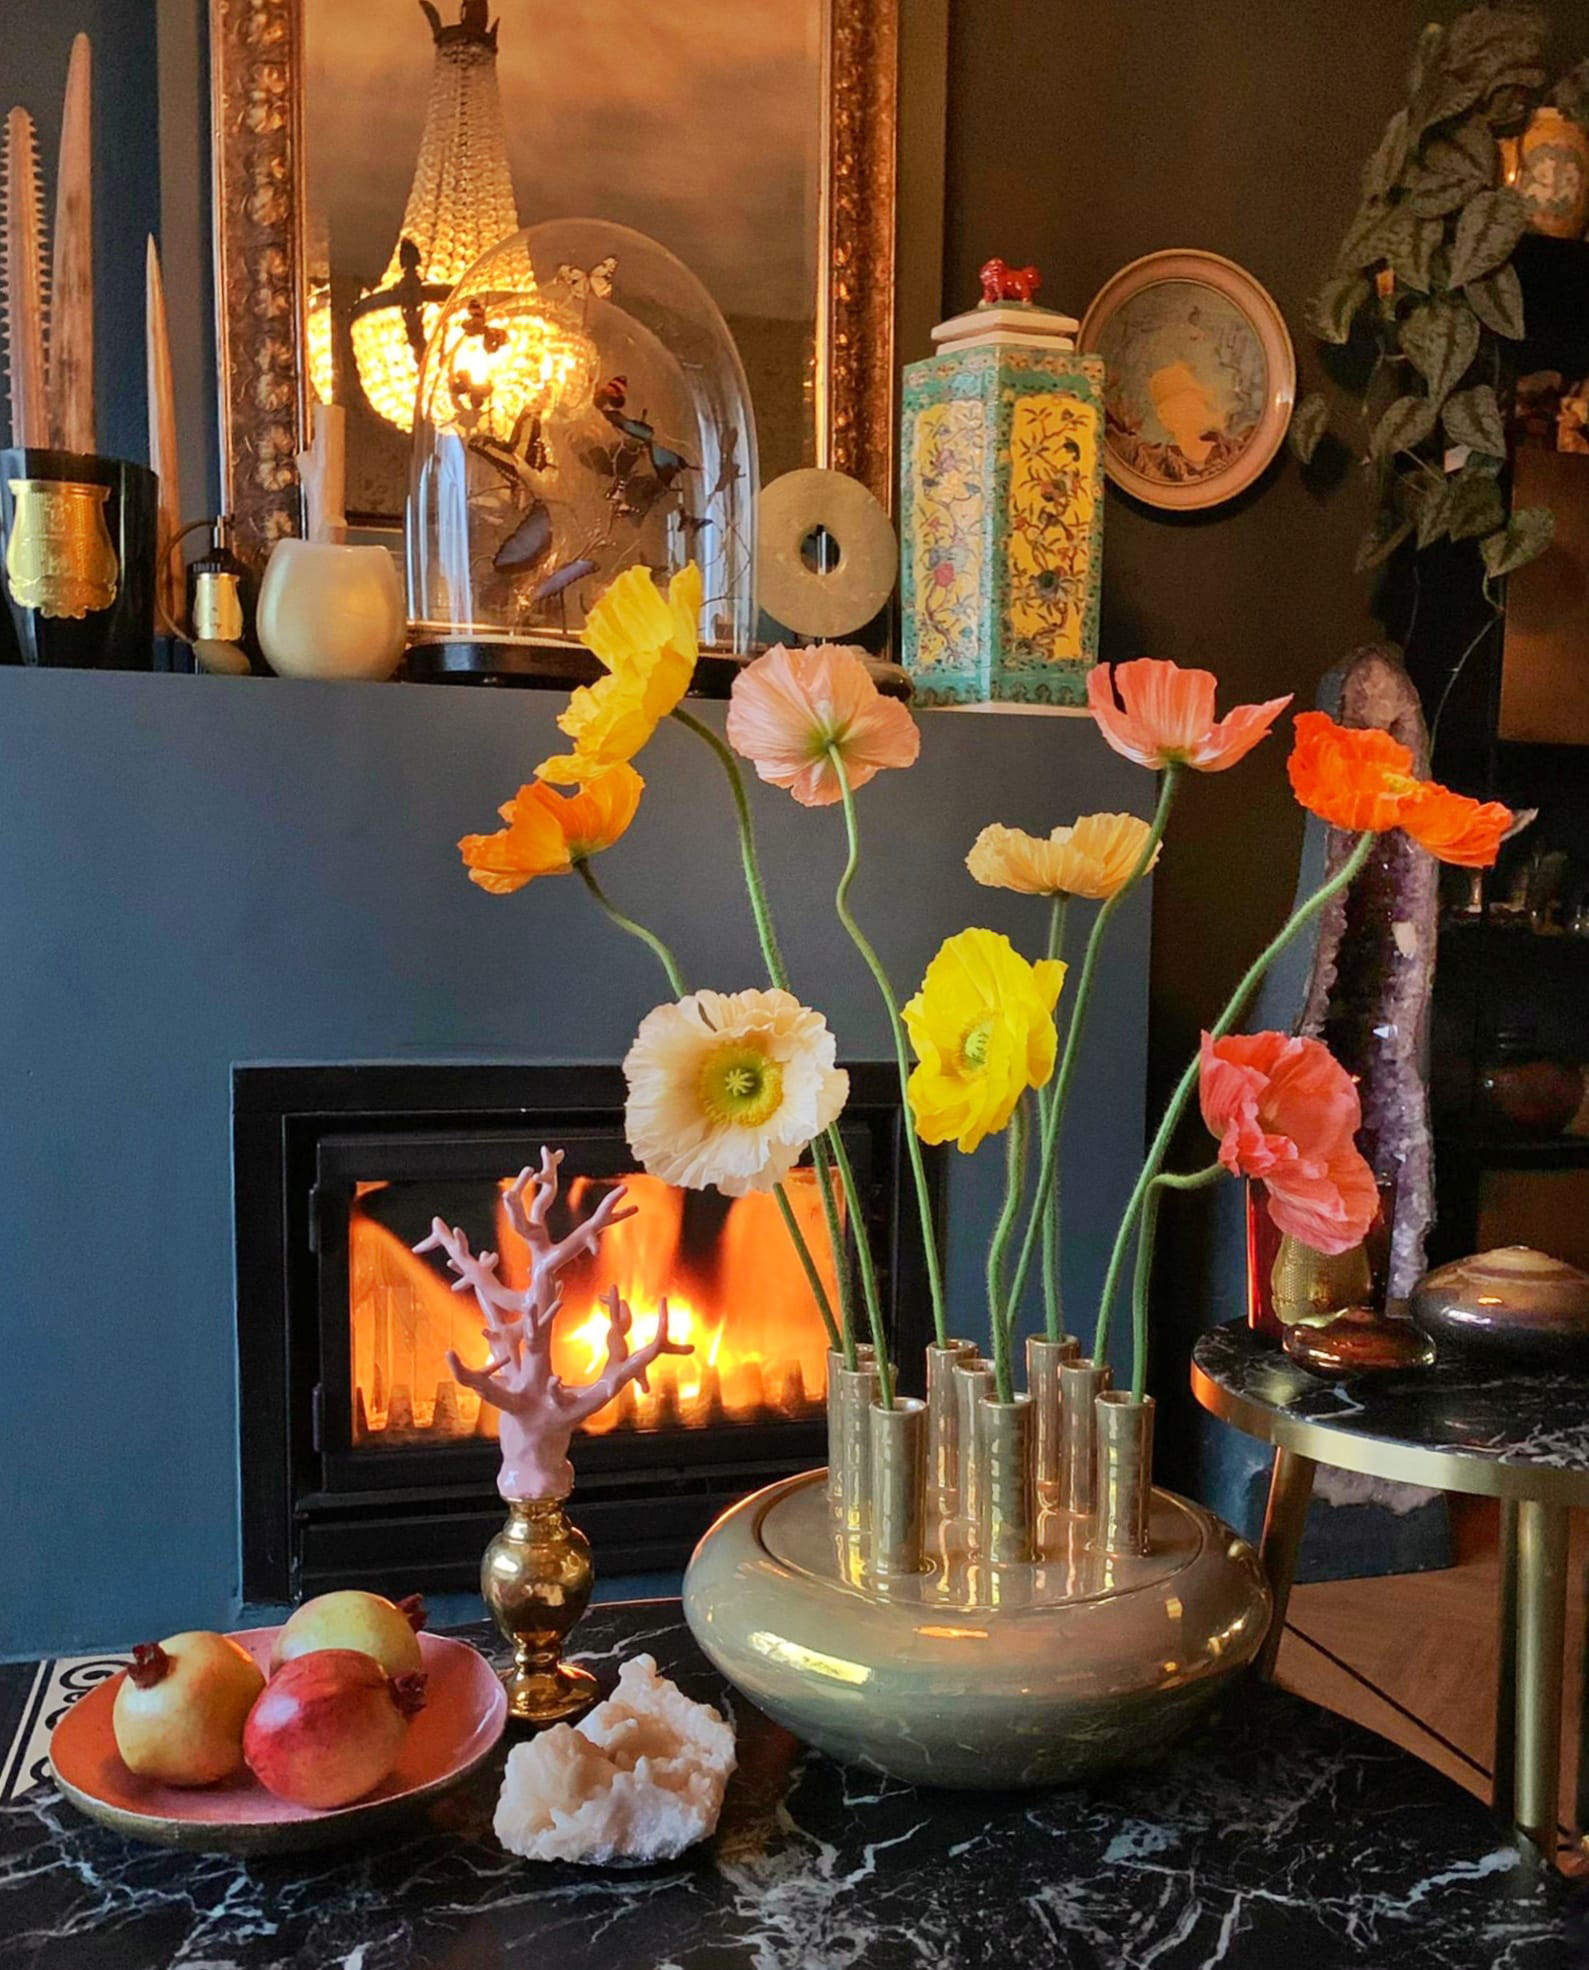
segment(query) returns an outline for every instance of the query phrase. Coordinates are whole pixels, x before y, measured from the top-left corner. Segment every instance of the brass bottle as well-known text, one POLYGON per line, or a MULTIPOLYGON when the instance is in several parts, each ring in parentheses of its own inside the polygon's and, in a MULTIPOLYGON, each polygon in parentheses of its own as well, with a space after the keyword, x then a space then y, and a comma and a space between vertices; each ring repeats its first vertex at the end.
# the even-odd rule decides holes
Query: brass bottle
POLYGON ((599 1691, 593 1675, 560 1659, 569 1634, 587 1608, 595 1577, 588 1540, 567 1518, 561 1498, 510 1500, 508 1521, 488 1545, 481 1564, 481 1593, 496 1625, 513 1649, 513 1665, 503 1673, 511 1718, 524 1724, 545 1725, 577 1716, 593 1704, 599 1691))

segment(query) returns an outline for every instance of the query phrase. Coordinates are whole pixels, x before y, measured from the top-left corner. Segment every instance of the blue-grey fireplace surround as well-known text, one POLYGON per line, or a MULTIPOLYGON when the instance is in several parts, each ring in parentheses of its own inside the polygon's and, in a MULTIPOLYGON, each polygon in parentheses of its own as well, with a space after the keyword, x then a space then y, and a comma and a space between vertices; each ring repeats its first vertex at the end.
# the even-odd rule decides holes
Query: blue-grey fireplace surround
MULTIPOLYGON (((239 1607, 239 1472, 230 1101, 234 1066, 249 1063, 618 1061, 662 983, 650 954, 603 923, 577 881, 541 881, 516 898, 490 898, 463 878, 456 838, 494 825, 495 809, 554 747, 557 698, 536 693, 0 669, 0 1654, 50 1653, 233 1619, 239 1607)), ((1006 931, 1030 951, 1042 940, 1044 905, 973 884, 962 858, 990 819, 1040 831, 1094 809, 1146 811, 1154 783, 1108 751, 1082 717, 928 713, 918 767, 883 775, 859 796, 866 855, 854 900, 901 992, 913 986, 941 938, 971 923, 1006 931)), ((679 948, 692 980, 728 989, 762 982, 721 770, 695 737, 668 726, 639 761, 650 785, 634 829, 602 862, 603 883, 679 948)), ((1067 1135, 1067 1293, 1088 1306, 1142 1140, 1149 911, 1145 895, 1123 909, 1105 957, 1067 1135)), ((842 817, 756 786, 754 810, 795 988, 825 1011, 850 1060, 886 1060, 889 1035, 871 982, 833 917, 830 889, 842 863, 842 817)), ((1001 1153, 992 1144, 970 1160, 951 1155, 946 1237, 954 1325, 985 1332, 980 1259, 1002 1183, 1001 1153)))

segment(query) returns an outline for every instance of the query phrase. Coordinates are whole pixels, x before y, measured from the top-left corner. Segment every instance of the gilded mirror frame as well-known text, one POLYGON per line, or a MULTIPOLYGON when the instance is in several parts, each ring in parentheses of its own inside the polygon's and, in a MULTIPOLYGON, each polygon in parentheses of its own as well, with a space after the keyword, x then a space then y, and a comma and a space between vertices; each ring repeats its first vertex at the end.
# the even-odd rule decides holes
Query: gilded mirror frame
MULTIPOLYGON (((299 529, 300 506, 295 458, 306 433, 302 12, 305 0, 210 0, 211 136, 222 494, 236 521, 239 550, 257 562, 276 538, 299 529)), ((818 462, 854 475, 892 506, 894 405, 895 251, 898 134, 899 0, 826 0, 824 163, 816 437, 818 462)))

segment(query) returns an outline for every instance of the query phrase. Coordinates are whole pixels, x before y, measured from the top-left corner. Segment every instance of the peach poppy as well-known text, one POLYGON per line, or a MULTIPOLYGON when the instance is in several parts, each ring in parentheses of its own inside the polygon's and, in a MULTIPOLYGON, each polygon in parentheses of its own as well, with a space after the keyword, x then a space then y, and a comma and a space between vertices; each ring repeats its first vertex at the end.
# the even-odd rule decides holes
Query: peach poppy
POLYGON ((1382 729, 1343 727, 1320 711, 1307 711, 1295 718, 1293 749, 1287 764, 1290 784, 1301 805, 1343 831, 1383 831, 1399 827, 1439 860, 1471 867, 1491 866, 1514 816, 1499 802, 1482 803, 1415 776, 1411 751, 1382 729))
POLYGON ((507 826, 493 834, 465 836, 458 845, 472 882, 494 894, 510 894, 539 876, 569 874, 579 863, 613 845, 630 826, 645 782, 633 768, 624 763, 602 774, 573 794, 564 794, 539 779, 526 785, 498 810, 507 826))
POLYGON ((1236 706, 1224 719, 1214 719, 1217 678, 1209 671, 1182 668, 1168 661, 1141 659, 1114 666, 1099 664, 1088 674, 1088 706, 1106 742, 1127 759, 1157 770, 1174 763, 1206 772, 1223 771, 1238 762, 1262 740, 1291 699, 1290 694, 1264 703, 1236 706))
POLYGON ((739 673, 733 684, 725 734, 734 749, 753 764, 761 780, 787 789, 805 806, 831 805, 841 798, 840 781, 828 748, 836 748, 850 789, 860 788, 884 768, 907 767, 917 760, 920 732, 904 704, 882 696, 860 654, 844 646, 824 645, 793 649, 777 644, 739 673))
MULTIPOLYGON (((1128 814, 1098 813, 1080 817, 1072 826, 1056 827, 1045 840, 997 823, 983 827, 965 861, 973 878, 983 885, 1050 897, 1062 894, 1100 900, 1113 896, 1127 883, 1140 860, 1150 832, 1149 823, 1128 814)), ((1155 865, 1163 847, 1156 844, 1148 867, 1155 865)))
POLYGON ((1362 1112, 1355 1083, 1320 1041, 1273 1032, 1219 1038, 1202 1035, 1199 1088, 1203 1119, 1220 1144, 1219 1161, 1229 1172, 1263 1182, 1268 1193, 1271 1216, 1278 1227, 1323 1254, 1337 1254, 1362 1242, 1379 1209, 1376 1180, 1354 1141, 1362 1112))

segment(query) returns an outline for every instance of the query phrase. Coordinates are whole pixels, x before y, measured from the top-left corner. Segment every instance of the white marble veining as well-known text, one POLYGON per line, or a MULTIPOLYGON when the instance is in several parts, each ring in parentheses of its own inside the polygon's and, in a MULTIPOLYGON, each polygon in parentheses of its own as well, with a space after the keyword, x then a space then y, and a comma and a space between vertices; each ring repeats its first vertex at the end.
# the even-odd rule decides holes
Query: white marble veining
MULTIPOLYGON (((498 1763, 434 1806, 408 1837, 373 1848, 247 1862, 143 1848, 82 1820, 46 1786, 0 1808, 0 1962, 6 1970, 593 1970, 1082 1970, 1336 1970, 1560 1970, 1589 1961, 1589 1912, 1576 1892, 1522 1864, 1479 1803, 1381 1739, 1295 1698, 1252 1685, 1155 1767, 1041 1795, 929 1794, 812 1756, 724 1690, 695 1650, 672 1604, 601 1608, 586 1618, 582 1659, 610 1680, 621 1658, 648 1651, 693 1695, 733 1708, 741 1760, 714 1840, 668 1865, 608 1872, 523 1862, 501 1852, 489 1834, 498 1763)), ((11 1729, 34 1672, 0 1669, 0 1723, 11 1729)))

